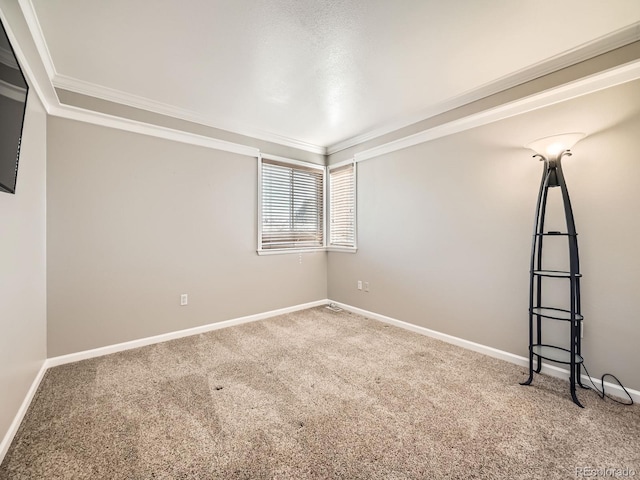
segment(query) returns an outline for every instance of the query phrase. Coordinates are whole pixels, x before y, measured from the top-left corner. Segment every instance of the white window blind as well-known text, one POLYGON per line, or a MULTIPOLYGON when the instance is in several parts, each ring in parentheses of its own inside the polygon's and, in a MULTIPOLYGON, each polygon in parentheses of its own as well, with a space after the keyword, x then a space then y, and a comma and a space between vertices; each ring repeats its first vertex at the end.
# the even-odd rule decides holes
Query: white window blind
POLYGON ((355 165, 352 163, 329 171, 330 205, 330 246, 355 248, 356 238, 356 206, 355 183, 355 165))
POLYGON ((262 202, 261 243, 260 247, 264 250, 279 249, 320 248, 324 246, 324 169, 309 167, 263 158, 262 162, 261 195, 262 202))

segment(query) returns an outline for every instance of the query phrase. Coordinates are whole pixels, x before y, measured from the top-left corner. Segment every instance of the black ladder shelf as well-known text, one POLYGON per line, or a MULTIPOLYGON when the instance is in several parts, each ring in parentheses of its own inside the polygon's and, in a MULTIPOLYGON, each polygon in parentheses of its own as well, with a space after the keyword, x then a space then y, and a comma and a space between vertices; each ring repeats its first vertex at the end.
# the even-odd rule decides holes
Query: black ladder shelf
POLYGON ((540 373, 543 360, 568 365, 570 373, 570 392, 574 403, 583 408, 576 395, 576 385, 586 388, 580 381, 583 358, 581 354, 581 340, 582 320, 580 300, 580 280, 577 236, 571 204, 561 165, 561 157, 572 154, 566 150, 550 160, 540 155, 535 155, 543 160, 545 166, 541 182, 536 209, 531 255, 530 274, 529 329, 529 377, 522 385, 532 384, 534 373, 540 373), (568 243, 570 271, 548 270, 543 268, 542 252, 545 237, 566 237, 568 243), (549 278, 563 278, 568 280, 570 288, 569 309, 546 306, 543 301, 542 294, 543 281, 549 278), (545 231, 545 217, 547 210, 547 197, 549 188, 560 187, 567 231, 545 231), (542 336, 543 321, 566 321, 569 325, 570 344, 569 349, 543 343, 542 336), (534 369, 534 359, 536 364, 534 369))

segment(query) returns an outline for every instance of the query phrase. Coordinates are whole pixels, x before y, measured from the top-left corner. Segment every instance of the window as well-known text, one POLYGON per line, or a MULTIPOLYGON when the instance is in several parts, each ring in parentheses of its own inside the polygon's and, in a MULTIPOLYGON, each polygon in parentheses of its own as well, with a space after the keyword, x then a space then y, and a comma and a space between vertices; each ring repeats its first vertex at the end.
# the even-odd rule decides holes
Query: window
POLYGON ((258 254, 298 252, 302 250, 326 250, 356 252, 356 166, 354 162, 330 167, 264 154, 258 158, 258 254))
POLYGON ((324 248, 324 167, 270 156, 263 156, 259 161, 259 239, 258 248, 259 252, 279 250, 324 248))
POLYGON ((330 193, 329 198, 330 217, 329 234, 329 247, 337 247, 353 249, 356 247, 356 202, 355 163, 350 163, 346 165, 335 168, 329 170, 329 189, 330 193))

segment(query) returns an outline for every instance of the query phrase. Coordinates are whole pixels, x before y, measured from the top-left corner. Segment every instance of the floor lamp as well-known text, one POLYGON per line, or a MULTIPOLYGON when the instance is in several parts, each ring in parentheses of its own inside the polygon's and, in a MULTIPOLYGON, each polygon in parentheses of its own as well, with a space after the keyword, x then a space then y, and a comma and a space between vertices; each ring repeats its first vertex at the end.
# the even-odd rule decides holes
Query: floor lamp
POLYGON ((535 373, 540 373, 543 360, 568 365, 570 374, 570 390, 572 399, 578 406, 582 407, 576 395, 576 385, 583 387, 580 380, 581 369, 583 362, 581 347, 582 317, 580 299, 580 272, 577 236, 572 208, 561 164, 562 157, 571 155, 570 148, 586 135, 580 133, 570 133, 541 138, 527 145, 544 164, 536 208, 531 254, 529 304, 529 377, 522 385, 530 385, 535 373), (560 237, 568 239, 569 271, 563 271, 547 267, 543 261, 543 246, 549 237, 560 237), (566 223, 566 231, 551 231, 545 227, 545 218, 547 211, 547 201, 549 188, 560 188, 566 223), (543 297, 542 283, 549 278, 563 278, 569 281, 569 308, 561 308, 549 305, 543 297), (543 340, 543 324, 547 321, 557 321, 569 323, 569 349, 548 343, 543 340))

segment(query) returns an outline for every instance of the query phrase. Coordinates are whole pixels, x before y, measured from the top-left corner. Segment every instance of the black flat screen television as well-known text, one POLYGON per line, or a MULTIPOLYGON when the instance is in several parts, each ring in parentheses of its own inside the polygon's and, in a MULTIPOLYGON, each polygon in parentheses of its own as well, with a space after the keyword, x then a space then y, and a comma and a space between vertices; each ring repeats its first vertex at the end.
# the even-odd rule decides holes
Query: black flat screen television
POLYGON ((0 21, 1 30, 0 35, 0 192, 15 193, 16 189, 18 165, 22 133, 27 100, 28 86, 18 62, 4 27, 0 21))

